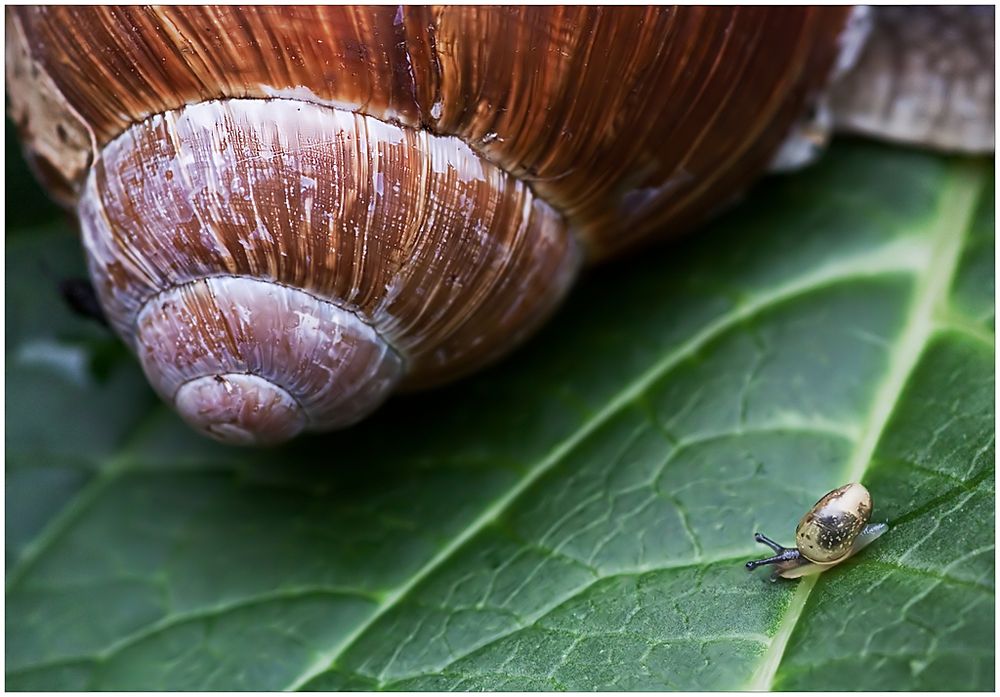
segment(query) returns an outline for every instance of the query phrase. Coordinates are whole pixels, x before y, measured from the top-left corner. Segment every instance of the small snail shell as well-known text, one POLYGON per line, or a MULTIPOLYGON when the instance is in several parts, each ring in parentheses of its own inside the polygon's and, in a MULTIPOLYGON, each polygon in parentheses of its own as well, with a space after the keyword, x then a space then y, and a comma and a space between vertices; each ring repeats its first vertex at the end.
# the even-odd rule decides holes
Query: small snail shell
POLYGON ((8 10, 7 70, 10 105, 40 176, 59 199, 78 212, 92 279, 109 321, 137 355, 155 390, 196 429, 227 442, 272 444, 304 431, 343 427, 365 416, 397 389, 435 385, 474 370, 511 349, 547 317, 572 284, 582 264, 604 259, 657 233, 675 234, 717 209, 764 169, 789 129, 831 73, 850 10, 842 7, 186 7, 19 7, 8 10))
POLYGON ((775 565, 775 571, 772 577, 795 578, 823 571, 845 560, 881 536, 889 527, 885 524, 868 524, 872 510, 872 499, 868 490, 860 483, 849 483, 826 494, 803 516, 796 529, 796 548, 785 548, 759 533, 755 533, 755 540, 772 548, 778 554, 769 558, 748 562, 745 566, 751 570, 763 565, 775 565))
POLYGON ((854 541, 867 523, 872 512, 872 499, 867 489, 862 484, 852 483, 829 492, 823 497, 803 516, 796 529, 796 546, 807 559, 817 564, 832 564, 844 558, 851 552, 854 541))

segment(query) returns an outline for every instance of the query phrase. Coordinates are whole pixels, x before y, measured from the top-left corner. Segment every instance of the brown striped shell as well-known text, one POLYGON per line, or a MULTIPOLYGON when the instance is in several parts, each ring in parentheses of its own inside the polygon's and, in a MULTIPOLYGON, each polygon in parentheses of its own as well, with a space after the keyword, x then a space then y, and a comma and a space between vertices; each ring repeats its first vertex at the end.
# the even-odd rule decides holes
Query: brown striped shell
POLYGON ((399 386, 429 386, 471 371, 509 350, 543 321, 569 289, 582 264, 607 257, 656 234, 675 234, 727 201, 762 170, 833 66, 849 9, 790 7, 189 7, 21 7, 8 10, 7 75, 11 113, 21 128, 37 170, 56 196, 79 213, 91 276, 114 327, 136 352, 155 389, 198 429, 228 442, 279 442, 301 431, 345 426, 365 416, 399 386))

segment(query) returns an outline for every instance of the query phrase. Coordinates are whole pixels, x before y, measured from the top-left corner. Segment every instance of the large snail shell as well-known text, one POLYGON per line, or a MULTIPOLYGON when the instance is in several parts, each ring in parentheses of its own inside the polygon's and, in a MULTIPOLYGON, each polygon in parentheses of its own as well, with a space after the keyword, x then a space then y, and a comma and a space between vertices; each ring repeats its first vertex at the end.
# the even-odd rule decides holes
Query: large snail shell
POLYGON ((764 168, 791 125, 831 71, 847 8, 511 8, 331 7, 16 8, 8 13, 10 104, 42 176, 60 199, 77 207, 94 283, 114 327, 136 351, 154 387, 196 428, 232 442, 277 442, 305 429, 320 430, 352 423, 371 411, 398 385, 430 386, 474 369, 513 347, 548 315, 569 288, 582 262, 607 257, 657 232, 681 231, 727 200, 764 168))

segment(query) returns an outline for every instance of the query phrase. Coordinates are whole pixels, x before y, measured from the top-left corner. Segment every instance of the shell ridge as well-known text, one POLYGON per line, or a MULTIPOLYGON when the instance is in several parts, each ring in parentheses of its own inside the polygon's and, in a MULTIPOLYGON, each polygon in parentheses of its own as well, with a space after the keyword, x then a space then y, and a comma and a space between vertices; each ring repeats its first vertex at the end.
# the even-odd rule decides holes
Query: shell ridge
POLYGON ((135 322, 138 323, 142 317, 162 296, 173 293, 180 289, 213 279, 251 279, 283 288, 306 295, 319 302, 328 304, 343 312, 353 315, 358 321, 368 325, 385 344, 403 363, 404 371, 407 365, 408 357, 406 352, 383 334, 375 324, 361 314, 357 308, 353 308, 335 298, 325 297, 306 289, 273 278, 252 276, 229 272, 203 275, 180 282, 174 283, 159 289, 144 298, 135 314, 135 322))

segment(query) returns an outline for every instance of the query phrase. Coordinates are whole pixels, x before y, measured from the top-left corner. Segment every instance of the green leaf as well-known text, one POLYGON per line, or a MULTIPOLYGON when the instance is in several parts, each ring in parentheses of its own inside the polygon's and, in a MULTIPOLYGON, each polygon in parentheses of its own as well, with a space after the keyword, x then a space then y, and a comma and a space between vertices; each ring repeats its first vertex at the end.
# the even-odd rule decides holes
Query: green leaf
POLYGON ((80 269, 76 243, 62 231, 37 229, 7 239, 7 687, 13 689, 739 689, 992 690, 994 685, 994 275, 993 184, 990 164, 846 142, 810 171, 765 181, 734 211, 688 240, 592 271, 541 335, 491 371, 437 392, 396 398, 374 418, 354 429, 268 451, 231 450, 193 436, 150 395, 135 364, 103 331, 67 314, 37 263, 44 259, 61 274, 80 269), (751 540, 757 529, 789 543, 798 518, 825 492, 852 479, 866 482, 890 531, 861 554, 819 576, 774 584, 742 567, 765 550, 751 540))

